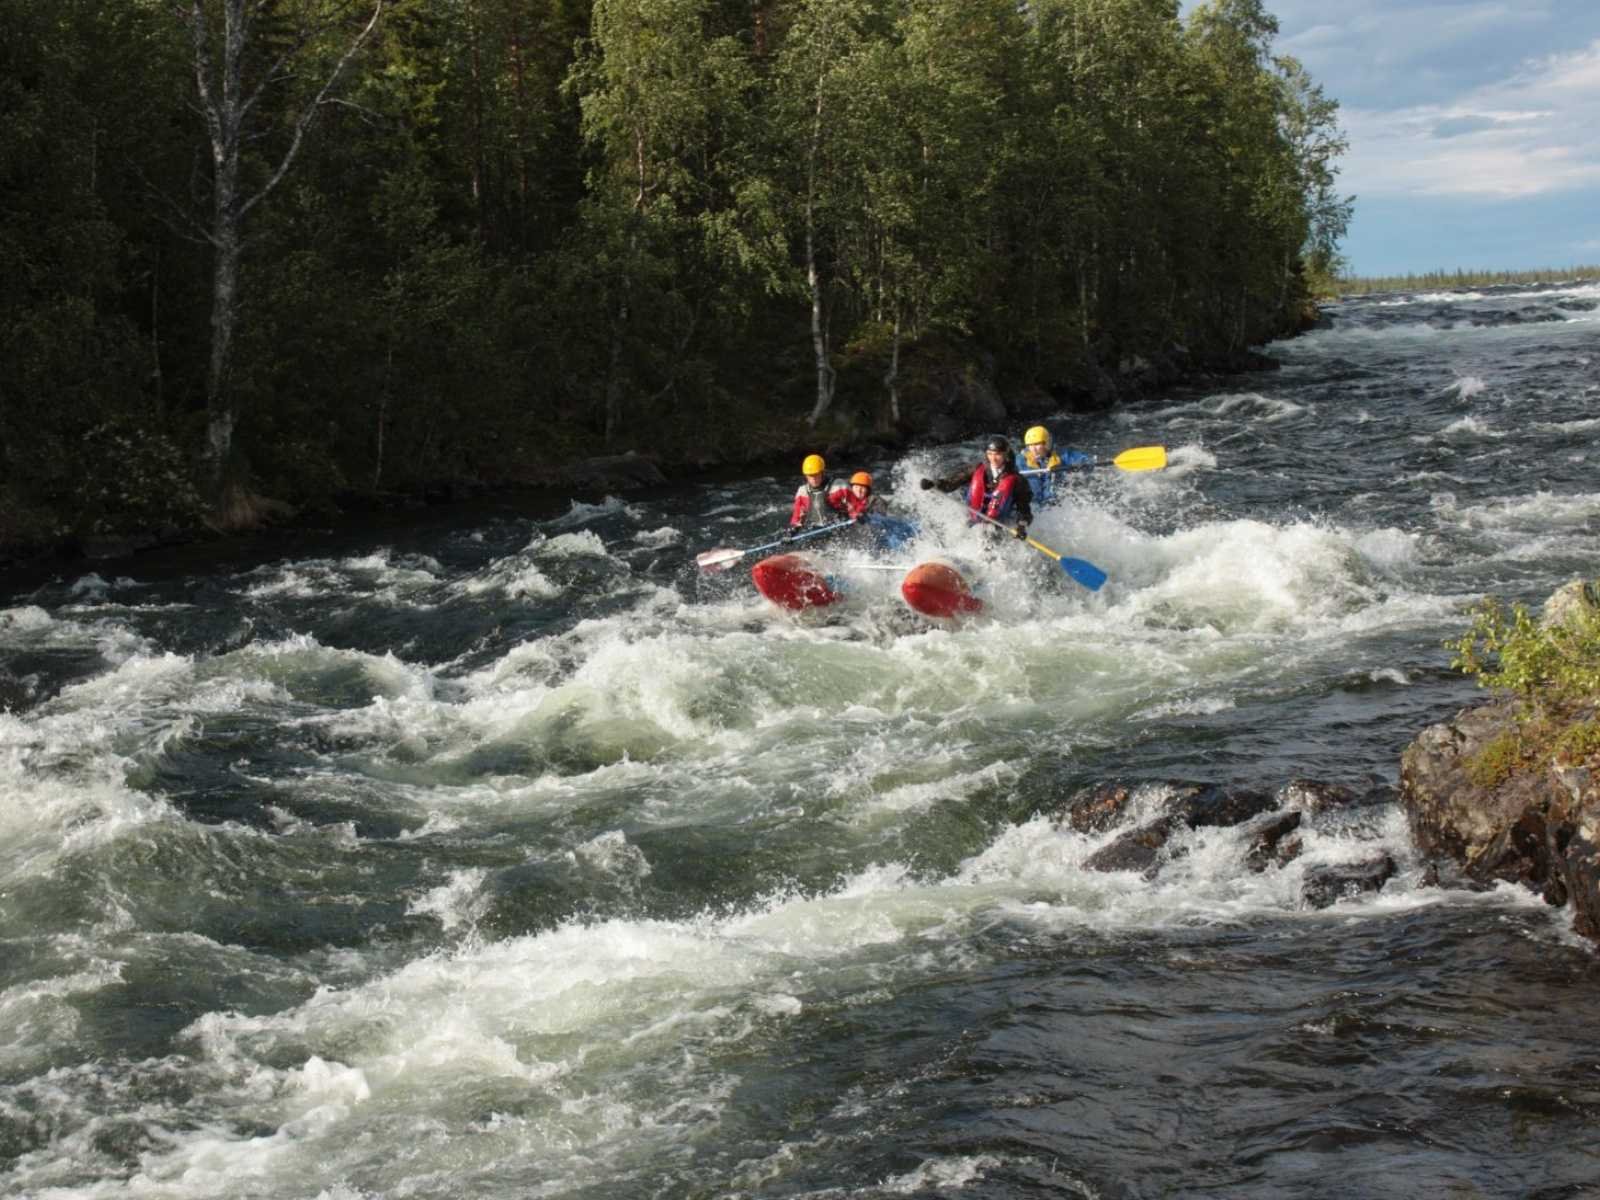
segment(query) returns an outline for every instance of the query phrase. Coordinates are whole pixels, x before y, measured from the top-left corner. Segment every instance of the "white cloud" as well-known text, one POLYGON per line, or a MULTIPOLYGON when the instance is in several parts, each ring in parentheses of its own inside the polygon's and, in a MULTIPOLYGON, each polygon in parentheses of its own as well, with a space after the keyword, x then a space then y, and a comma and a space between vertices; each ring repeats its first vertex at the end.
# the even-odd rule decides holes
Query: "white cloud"
POLYGON ((1347 110, 1342 114, 1351 149, 1342 162, 1341 189, 1362 195, 1457 195, 1514 198, 1600 184, 1600 144, 1591 132, 1600 126, 1600 42, 1599 38, 1581 50, 1528 61, 1503 80, 1468 90, 1451 102, 1383 111, 1371 108, 1347 110))

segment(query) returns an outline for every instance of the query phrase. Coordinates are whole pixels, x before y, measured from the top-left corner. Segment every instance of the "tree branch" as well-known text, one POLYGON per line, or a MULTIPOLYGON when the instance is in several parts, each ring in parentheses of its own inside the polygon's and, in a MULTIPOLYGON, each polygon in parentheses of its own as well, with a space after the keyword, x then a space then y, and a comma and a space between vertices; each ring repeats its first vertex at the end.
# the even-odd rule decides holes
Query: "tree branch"
POLYGON ((272 192, 284 176, 297 154, 307 129, 346 67, 376 27, 385 6, 386 0, 377 0, 371 16, 359 35, 353 40, 314 98, 296 121, 291 143, 273 174, 260 189, 241 204, 239 211, 241 217, 272 192))

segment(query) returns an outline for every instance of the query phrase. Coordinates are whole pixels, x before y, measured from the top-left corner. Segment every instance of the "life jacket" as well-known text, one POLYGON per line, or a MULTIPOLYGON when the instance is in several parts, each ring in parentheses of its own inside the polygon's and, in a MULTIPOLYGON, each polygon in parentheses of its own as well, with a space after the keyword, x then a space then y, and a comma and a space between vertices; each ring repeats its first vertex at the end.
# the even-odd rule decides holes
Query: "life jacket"
POLYGON ((1055 497, 1055 481, 1052 472, 1062 467, 1062 458, 1052 450, 1043 455, 1039 454, 1037 447, 1026 447, 1024 453, 1021 468, 1027 470, 1041 470, 1047 473, 1029 477, 1029 483, 1035 499, 1042 504, 1050 503, 1055 497))
POLYGON ((865 498, 858 498, 852 490, 846 488, 843 498, 845 509, 845 514, 852 519, 866 512, 873 511, 874 496, 871 490, 865 498))
POLYGON ((1037 470, 1056 470, 1062 466, 1062 461, 1059 455, 1052 448, 1047 459, 1042 459, 1036 447, 1027 447, 1024 452, 1024 469, 1037 470))
POLYGON ((846 498, 849 494, 848 488, 836 480, 820 488, 813 488, 804 480, 796 491, 789 524, 790 528, 799 528, 803 526, 821 527, 847 515, 846 498))
POLYGON ((1014 464, 1008 461, 998 474, 992 474, 987 463, 981 464, 974 471, 968 489, 968 507, 974 512, 980 512, 994 520, 1003 520, 1010 514, 1014 506, 1016 490, 1019 485, 1027 486, 1026 481, 1017 472, 1014 464))
POLYGON ((1076 467, 1092 467, 1096 460, 1094 456, 1070 449, 1060 451, 1052 450, 1044 462, 1031 446, 1024 451, 1023 469, 1027 471, 1044 471, 1044 474, 1033 474, 1026 477, 1032 490, 1033 499, 1042 504, 1049 504, 1056 498, 1057 472, 1064 472, 1076 467))

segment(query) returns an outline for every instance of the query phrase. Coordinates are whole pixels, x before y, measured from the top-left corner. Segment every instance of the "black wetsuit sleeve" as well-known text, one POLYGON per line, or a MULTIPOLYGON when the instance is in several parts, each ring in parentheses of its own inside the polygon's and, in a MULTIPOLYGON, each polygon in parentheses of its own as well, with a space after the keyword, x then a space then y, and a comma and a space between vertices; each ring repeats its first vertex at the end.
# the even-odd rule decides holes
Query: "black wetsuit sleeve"
POLYGON ((1016 481, 1013 491, 1013 506, 1020 520, 1030 525, 1033 521, 1032 504, 1033 495, 1031 486, 1027 478, 1019 473, 1016 477, 1016 481))

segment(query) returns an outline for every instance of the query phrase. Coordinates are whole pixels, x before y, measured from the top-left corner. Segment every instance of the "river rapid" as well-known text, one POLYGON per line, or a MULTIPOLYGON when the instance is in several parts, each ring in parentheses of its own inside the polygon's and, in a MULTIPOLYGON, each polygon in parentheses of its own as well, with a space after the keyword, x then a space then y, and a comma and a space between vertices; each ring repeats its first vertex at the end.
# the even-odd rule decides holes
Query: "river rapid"
POLYGON ((1445 649, 1480 595, 1533 602, 1600 563, 1600 286, 1566 285, 1368 298, 1331 305, 1326 328, 1265 348, 1284 368, 1052 425, 1063 443, 1104 457, 1137 445, 1167 446, 1166 470, 1080 475, 1033 527, 1039 542, 1105 569, 1110 582, 1091 594, 1023 544, 983 546, 950 499, 915 487, 918 477, 977 457, 978 441, 864 465, 925 532, 897 563, 944 551, 980 562, 986 614, 950 629, 916 619, 895 596, 893 572, 862 571, 843 607, 796 619, 757 597, 745 568, 699 574, 697 551, 762 543, 784 522, 796 478, 782 476, 613 497, 538 514, 491 506, 205 568, 139 557, 0 592, 0 1196, 214 1198, 1077 1197, 1580 1197, 1600 1181, 1600 964, 1561 912, 1510 886, 1478 894, 1429 887, 1393 798, 1306 824, 1300 859, 1256 872, 1238 829, 1185 831, 1155 878, 1082 865, 1123 830, 1078 834, 1055 818, 1078 788, 1140 782, 1146 812, 1174 779, 1279 789, 1303 777, 1385 795, 1409 739, 1476 698, 1445 649), (1384 889, 1314 910, 1301 897, 1306 871, 1387 852, 1400 869, 1384 889))

